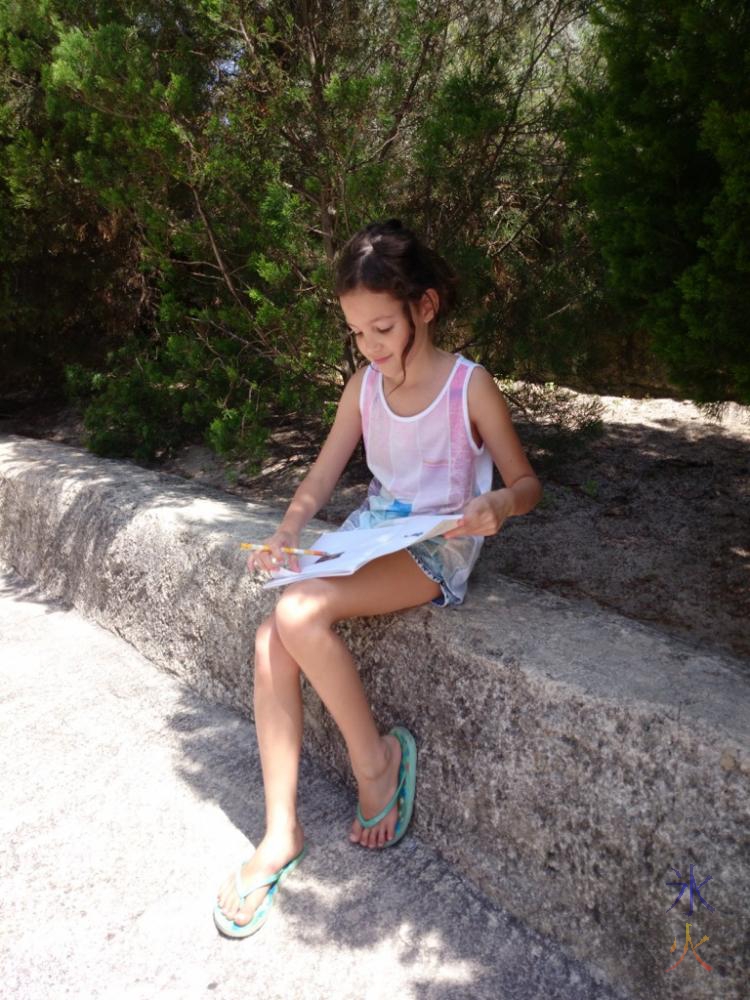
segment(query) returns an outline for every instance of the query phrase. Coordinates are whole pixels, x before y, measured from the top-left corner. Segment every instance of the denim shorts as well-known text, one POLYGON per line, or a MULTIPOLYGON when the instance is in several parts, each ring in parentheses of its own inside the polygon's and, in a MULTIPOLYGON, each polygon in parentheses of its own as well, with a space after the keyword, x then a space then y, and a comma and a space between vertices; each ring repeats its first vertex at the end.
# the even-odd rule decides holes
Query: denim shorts
MULTIPOLYGON (((410 545, 406 550, 426 575, 440 586, 442 594, 430 602, 436 606, 443 607, 463 604, 466 595, 468 579, 482 547, 483 537, 469 536, 448 539, 440 536, 410 545)), ((359 528, 373 528, 385 521, 399 517, 408 516, 412 513, 410 505, 390 497, 384 489, 381 494, 369 496, 362 505, 350 514, 337 530, 347 530, 359 528)))

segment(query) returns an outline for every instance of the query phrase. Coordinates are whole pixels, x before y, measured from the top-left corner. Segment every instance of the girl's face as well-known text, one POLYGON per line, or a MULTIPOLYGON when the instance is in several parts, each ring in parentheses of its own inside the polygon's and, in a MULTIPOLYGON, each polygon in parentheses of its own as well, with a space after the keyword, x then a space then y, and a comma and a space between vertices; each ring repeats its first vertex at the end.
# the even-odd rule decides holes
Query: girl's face
MULTIPOLYGON (((401 356, 408 342, 411 331, 401 302, 387 292, 372 292, 362 287, 343 294, 339 300, 349 328, 354 333, 356 346, 365 358, 387 374, 401 374, 401 356)), ((412 303, 408 303, 415 326, 415 343, 410 353, 404 361, 406 365, 426 334, 426 325, 434 314, 432 301, 426 292, 418 308, 412 303)))

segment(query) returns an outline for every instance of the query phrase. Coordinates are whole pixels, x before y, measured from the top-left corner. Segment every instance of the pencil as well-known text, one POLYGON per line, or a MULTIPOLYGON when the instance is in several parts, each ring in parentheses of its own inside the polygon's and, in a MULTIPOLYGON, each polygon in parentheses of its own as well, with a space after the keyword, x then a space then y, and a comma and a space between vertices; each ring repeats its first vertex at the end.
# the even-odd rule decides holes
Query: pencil
MULTIPOLYGON (((304 549, 289 547, 281 547, 281 551, 289 554, 323 556, 329 553, 320 550, 304 549)), ((269 545, 254 543, 248 543, 242 542, 239 547, 260 551, 272 551, 269 545)))

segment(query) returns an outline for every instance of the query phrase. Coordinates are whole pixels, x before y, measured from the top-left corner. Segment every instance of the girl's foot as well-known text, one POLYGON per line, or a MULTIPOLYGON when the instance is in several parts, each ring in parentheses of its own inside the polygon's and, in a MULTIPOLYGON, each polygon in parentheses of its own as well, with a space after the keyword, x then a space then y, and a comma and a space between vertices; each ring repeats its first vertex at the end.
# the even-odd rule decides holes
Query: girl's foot
MULTIPOLYGON (((249 886, 255 882, 274 874, 301 851, 304 843, 304 834, 300 825, 287 832, 271 835, 267 832, 257 847, 250 860, 242 866, 242 883, 249 886)), ((270 885, 261 887, 247 896, 241 908, 235 882, 236 870, 222 884, 217 897, 219 905, 225 916, 240 926, 248 923, 270 888, 270 885)))
MULTIPOLYGON (((358 778, 359 802, 362 815, 367 819, 376 815, 383 809, 394 795, 398 786, 399 769, 401 761, 401 744, 395 736, 388 734, 382 738, 387 762, 383 771, 373 779, 358 778)), ((396 803, 380 823, 370 828, 364 828, 356 818, 350 832, 350 841, 369 848, 383 847, 387 841, 393 838, 398 818, 398 808, 396 803)))

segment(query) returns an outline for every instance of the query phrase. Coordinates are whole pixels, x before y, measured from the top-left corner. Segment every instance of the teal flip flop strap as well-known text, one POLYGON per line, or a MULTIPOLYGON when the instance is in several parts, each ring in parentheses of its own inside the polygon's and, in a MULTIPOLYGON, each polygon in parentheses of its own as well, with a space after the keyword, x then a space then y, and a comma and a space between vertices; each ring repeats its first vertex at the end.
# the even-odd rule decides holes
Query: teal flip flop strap
POLYGON ((262 880, 255 883, 244 892, 242 890, 242 885, 241 876, 243 864, 241 862, 235 877, 236 890, 242 902, 252 892, 267 885, 274 886, 274 888, 270 889, 268 895, 272 896, 275 888, 274 884, 281 881, 296 868, 305 855, 308 847, 304 844, 302 849, 297 856, 291 860, 272 875, 262 880))
POLYGON ((267 885, 271 885, 279 879, 281 872, 278 872, 271 876, 255 883, 249 888, 243 891, 241 877, 242 869, 243 865, 241 864, 236 874, 235 880, 236 890, 239 897, 244 902, 248 895, 257 889, 267 885))
POLYGON ((369 819, 365 819, 362 814, 359 804, 357 806, 356 815, 361 825, 365 828, 371 828, 381 821, 390 811, 396 804, 405 784, 406 778, 406 773, 405 768, 401 767, 402 776, 395 793, 387 805, 375 816, 369 819))

